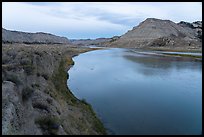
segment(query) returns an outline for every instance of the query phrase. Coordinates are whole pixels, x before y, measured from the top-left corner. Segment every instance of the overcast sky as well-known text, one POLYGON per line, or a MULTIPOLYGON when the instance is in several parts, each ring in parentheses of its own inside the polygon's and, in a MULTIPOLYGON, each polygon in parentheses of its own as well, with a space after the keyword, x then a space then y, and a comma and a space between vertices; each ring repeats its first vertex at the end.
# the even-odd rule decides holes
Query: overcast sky
POLYGON ((23 31, 28 32, 45 32, 50 33, 61 36, 64 36, 70 39, 77 38, 88 38, 111 37, 117 35, 121 35, 125 33, 129 30, 136 26, 147 18, 153 18, 166 19, 171 20, 177 23, 181 21, 193 22, 198 20, 202 20, 202 2, 178 2, 174 3, 170 2, 152 2, 94 2, 59 2, 61 3, 53 2, 16 2, 18 3, 10 2, 3 2, 2 7, 2 24, 4 28, 11 30, 23 31))

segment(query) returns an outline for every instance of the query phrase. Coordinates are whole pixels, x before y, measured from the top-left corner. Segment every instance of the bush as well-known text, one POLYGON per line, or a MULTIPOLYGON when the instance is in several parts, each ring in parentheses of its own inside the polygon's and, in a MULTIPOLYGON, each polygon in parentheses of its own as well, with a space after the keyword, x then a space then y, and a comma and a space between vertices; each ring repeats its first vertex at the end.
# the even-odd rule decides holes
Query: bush
POLYGON ((42 75, 38 72, 37 71, 37 76, 40 77, 42 75))
POLYGON ((87 105, 89 105, 85 99, 82 99, 81 102, 87 105))
POLYGON ((35 67, 31 65, 27 65, 23 67, 25 71, 28 75, 30 75, 34 73, 35 67))
POLYGON ((2 64, 6 64, 10 62, 8 61, 12 60, 7 56, 2 56, 2 64))
POLYGON ((20 64, 23 65, 27 65, 31 64, 31 60, 27 59, 28 58, 24 58, 20 60, 20 64))
POLYGON ((4 77, 5 80, 10 81, 16 84, 16 85, 20 85, 21 83, 21 82, 17 76, 16 75, 8 74, 4 77))
POLYGON ((40 85, 35 83, 35 84, 30 85, 34 88, 39 88, 40 86, 40 85))
POLYGON ((16 59, 15 58, 17 54, 17 52, 13 50, 9 50, 7 53, 8 56, 12 57, 12 59, 16 59))
POLYGON ((50 79, 49 78, 48 74, 44 74, 46 73, 42 74, 42 77, 46 78, 44 79, 46 80, 50 79))
POLYGON ((43 117, 39 118, 35 121, 37 125, 38 123, 43 130, 44 132, 44 134, 57 135, 57 131, 58 131, 60 125, 59 118, 50 116, 45 116, 47 117, 43 117))
POLYGON ((41 57, 43 56, 43 53, 40 51, 34 51, 35 54, 41 57))
POLYGON ((33 106, 33 108, 37 108, 43 110, 47 110, 45 111, 49 112, 49 110, 47 106, 41 103, 34 103, 33 106))
POLYGON ((28 54, 30 53, 29 52, 25 53, 27 54, 27 57, 25 57, 22 59, 21 59, 20 63, 23 67, 23 68, 28 75, 32 75, 34 72, 35 68, 33 62, 32 58, 33 60, 33 56, 28 54))
POLYGON ((52 104, 53 100, 49 98, 47 98, 46 101, 50 104, 52 104))
POLYGON ((67 57, 66 62, 67 60, 66 64, 67 62, 67 65, 74 65, 74 62, 71 57, 67 57))
POLYGON ((32 93, 35 91, 29 87, 27 87, 23 89, 22 92, 22 99, 23 101, 27 101, 32 95, 32 93))

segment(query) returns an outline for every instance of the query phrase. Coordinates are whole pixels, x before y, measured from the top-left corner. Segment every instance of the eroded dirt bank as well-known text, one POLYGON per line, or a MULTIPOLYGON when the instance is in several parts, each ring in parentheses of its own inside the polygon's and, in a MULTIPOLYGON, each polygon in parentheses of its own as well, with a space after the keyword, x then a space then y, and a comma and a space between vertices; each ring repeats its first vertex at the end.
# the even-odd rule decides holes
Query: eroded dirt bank
POLYGON ((67 78, 67 70, 73 65, 72 56, 84 52, 95 49, 81 48, 72 48, 67 45, 32 45, 18 44, 14 45, 8 44, 3 44, 2 47, 2 134, 24 134, 34 135, 41 134, 53 134, 57 135, 76 134, 106 134, 104 127, 93 111, 90 105, 85 102, 79 100, 73 96, 73 95, 66 86, 67 78))

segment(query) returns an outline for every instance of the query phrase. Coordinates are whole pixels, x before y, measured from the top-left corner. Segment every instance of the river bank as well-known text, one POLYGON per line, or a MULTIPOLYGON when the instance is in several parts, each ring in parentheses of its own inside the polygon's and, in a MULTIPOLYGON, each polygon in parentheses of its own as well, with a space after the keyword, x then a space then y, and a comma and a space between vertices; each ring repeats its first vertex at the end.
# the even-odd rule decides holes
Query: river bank
POLYGON ((131 49, 131 51, 136 53, 149 55, 162 56, 168 56, 166 57, 170 56, 174 57, 189 58, 187 59, 202 61, 202 52, 200 51, 194 51, 190 50, 192 51, 184 50, 177 50, 173 49, 171 50, 165 49, 167 50, 151 49, 131 49))
POLYGON ((94 112, 91 106, 85 102, 80 100, 73 96, 73 95, 66 85, 67 79, 67 70, 73 65, 72 56, 96 49, 84 48, 72 48, 68 45, 45 45, 7 44, 3 44, 2 47, 2 134, 7 135, 48 135, 52 134, 57 135, 67 135, 71 134, 76 135, 80 134, 84 135, 93 134, 107 134, 102 124, 94 112))

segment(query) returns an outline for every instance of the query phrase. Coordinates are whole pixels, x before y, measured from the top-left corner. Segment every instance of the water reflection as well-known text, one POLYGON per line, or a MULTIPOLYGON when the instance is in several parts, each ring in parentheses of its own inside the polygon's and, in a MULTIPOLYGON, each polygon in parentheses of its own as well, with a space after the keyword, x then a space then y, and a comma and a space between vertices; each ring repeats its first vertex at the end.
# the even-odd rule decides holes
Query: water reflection
POLYGON ((185 58, 174 58, 151 55, 147 55, 130 52, 126 49, 110 49, 106 50, 100 50, 84 53, 74 58, 75 65, 69 70, 69 79, 68 81, 69 87, 76 97, 81 99, 84 98, 92 105, 95 111, 111 134, 193 134, 200 134, 202 127, 202 70, 201 72, 202 63, 189 60, 185 58))
POLYGON ((123 55, 124 58, 130 61, 140 65, 140 67, 132 67, 135 68, 135 71, 138 71, 143 74, 148 76, 153 75, 161 75, 165 74, 170 73, 172 69, 176 69, 178 71, 183 71, 180 69, 187 69, 191 70, 194 69, 200 71, 202 70, 202 66, 200 62, 198 61, 193 61, 192 59, 179 57, 169 57, 157 56, 145 55, 141 56, 133 55, 123 55))

